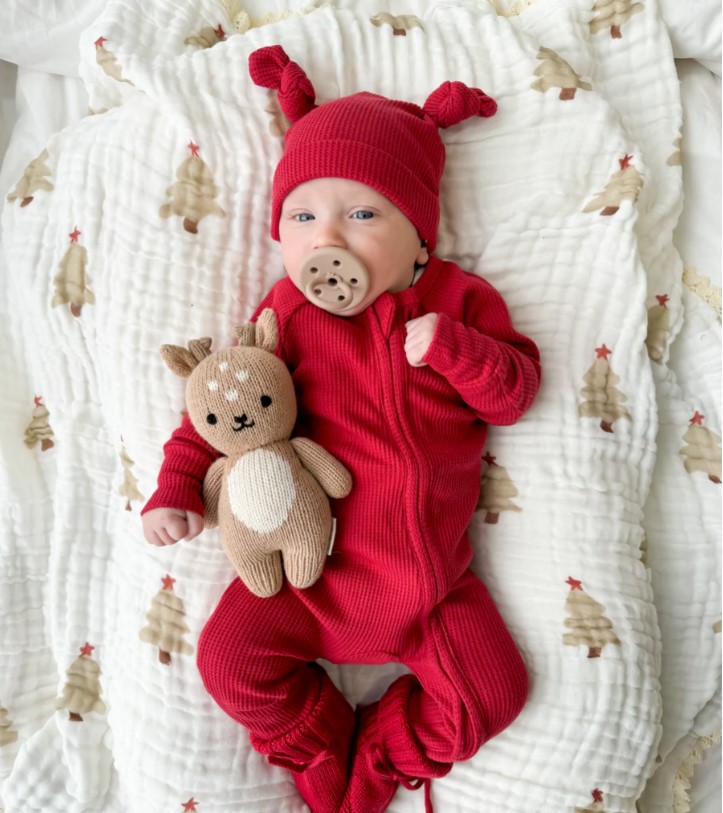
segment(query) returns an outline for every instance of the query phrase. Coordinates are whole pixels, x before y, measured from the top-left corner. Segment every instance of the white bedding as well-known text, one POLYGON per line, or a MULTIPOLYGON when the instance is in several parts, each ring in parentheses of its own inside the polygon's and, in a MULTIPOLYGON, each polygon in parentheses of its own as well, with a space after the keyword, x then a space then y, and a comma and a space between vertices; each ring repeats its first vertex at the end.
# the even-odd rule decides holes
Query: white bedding
MULTIPOLYGON (((195 794, 200 810, 302 810, 288 778, 263 764, 240 733, 202 695, 191 659, 178 655, 166 674, 137 638, 160 577, 167 571, 185 582, 183 599, 192 643, 230 574, 209 533, 200 549, 151 552, 139 538, 138 506, 126 513, 118 488, 129 470, 146 497, 152 488, 162 442, 177 420, 183 394, 164 376, 156 346, 205 333, 228 341, 233 323, 246 317, 275 272, 259 273, 277 259, 263 227, 264 201, 249 224, 239 207, 270 172, 279 150, 268 130, 267 100, 245 78, 243 56, 258 45, 281 40, 328 99, 363 87, 414 100, 454 69, 469 72, 514 115, 499 119, 477 140, 469 128, 446 135, 449 157, 441 251, 484 274, 505 293, 518 324, 541 342, 549 383, 535 415, 513 429, 492 430, 490 444, 521 492, 523 511, 503 513, 497 526, 474 520, 476 563, 503 610, 534 676, 530 704, 514 727, 433 789, 438 810, 633 810, 638 795, 643 813, 673 810, 676 778, 701 738, 719 729, 719 640, 711 626, 720 616, 719 495, 700 472, 690 475, 681 464, 682 437, 695 408, 720 435, 720 338, 716 313, 681 283, 683 267, 670 242, 682 201, 675 166, 655 159, 672 155, 679 122, 673 61, 653 4, 623 27, 622 42, 575 36, 588 5, 537 1, 517 14, 511 5, 496 17, 483 5, 411 3, 429 41, 454 44, 467 55, 482 41, 491 55, 450 60, 451 47, 430 50, 438 56, 411 81, 390 29, 372 27, 364 13, 325 11, 252 31, 183 60, 182 36, 222 17, 215 3, 190 4, 186 15, 159 1, 155 19, 139 14, 133 3, 113 4, 102 25, 81 35, 83 79, 52 77, 24 66, 19 77, 17 121, 0 175, 0 189, 10 191, 30 161, 48 145, 55 189, 24 207, 6 205, 2 221, 5 253, 2 382, 2 449, 7 475, 0 484, 4 507, 0 615, 0 701, 19 736, 0 748, 0 797, 8 813, 53 809, 119 811, 175 809, 195 794), (204 250, 158 215, 158 194, 148 204, 139 189, 170 186, 192 128, 217 172, 239 180, 220 192, 221 206, 247 224, 243 236, 226 221, 203 220, 204 250), (624 647, 605 647, 599 660, 563 643, 566 578, 574 566, 588 568, 583 584, 613 618, 624 647), (578 414, 585 375, 610 330, 618 337, 610 359, 635 420, 620 419, 610 438, 578 414), (94 265, 89 284, 95 297, 76 320, 66 308, 51 309, 52 283, 76 219, 92 211, 102 193, 103 217, 80 229, 94 265), (74 726, 54 707, 84 642, 93 639, 105 704, 74 726), (567 104, 563 128, 554 93, 529 93, 540 43, 564 53, 595 89, 567 104), (631 152, 645 181, 636 209, 626 201, 613 219, 580 212, 607 185, 619 159, 631 152), (233 82, 213 87, 218 98, 247 106, 245 123, 205 102, 214 129, 195 122, 197 98, 175 78, 182 63, 189 79, 222 73, 231 59, 233 82), (648 311, 667 292, 671 311, 661 366, 641 351, 648 311), (57 445, 43 453, 22 443, 41 381, 57 445), (115 53, 136 90, 100 72, 91 43, 117 33, 115 53), (147 145, 142 183, 126 184, 111 163, 130 171, 137 163, 122 157, 127 143, 147 145), (171 123, 146 142, 143 126, 155 126, 158 114, 149 100, 161 105, 171 123), (120 106, 52 138, 63 126, 80 120, 89 104, 94 108, 120 106), (590 148, 570 160, 571 136, 585 130, 590 148), (164 392, 160 410, 143 409, 143 398, 156 385, 164 392), (224 136, 233 131, 243 154, 230 161, 224 136), (170 255, 148 264, 154 237, 170 255), (98 143, 106 144, 105 165, 87 160, 98 143), (314 53, 311 43, 331 43, 332 60, 314 53), (540 144, 530 144, 524 126, 547 133, 540 144), (361 54, 386 71, 358 71, 361 54), (248 180, 247 154, 265 161, 248 180), (197 270, 210 264, 216 277, 201 284, 197 270), (603 539, 603 556, 579 548, 603 539), (648 570, 638 562, 645 527, 648 570), (592 791, 602 788, 604 803, 593 803, 592 791), (538 162, 520 163, 533 147, 538 162), (175 747, 187 736, 196 747, 175 747), (607 51, 620 44, 624 59, 607 51), (121 448, 134 462, 120 463, 121 448)), ((720 191, 701 181, 721 159, 709 130, 721 84, 707 69, 682 64, 686 204, 674 238, 685 262, 720 285, 720 231, 705 218, 720 202, 720 191)), ((329 668, 353 700, 376 697, 399 668, 329 668)), ((421 796, 399 792, 391 811, 421 810, 421 796)), ((714 67, 716 56, 707 37, 700 58, 714 67)), ((410 29, 404 45, 426 54, 410 29)), ((709 776, 720 777, 719 765, 706 759, 709 776)), ((689 809, 679 791, 676 813, 689 809)))

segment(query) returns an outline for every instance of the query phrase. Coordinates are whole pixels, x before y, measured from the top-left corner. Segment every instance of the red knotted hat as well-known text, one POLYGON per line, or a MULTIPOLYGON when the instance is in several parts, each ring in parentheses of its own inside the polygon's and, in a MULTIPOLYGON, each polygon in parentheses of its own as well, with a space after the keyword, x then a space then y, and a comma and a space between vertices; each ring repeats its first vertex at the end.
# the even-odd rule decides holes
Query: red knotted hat
POLYGON ((361 92, 317 106, 313 86, 302 69, 287 56, 280 45, 257 49, 249 56, 249 72, 256 85, 277 90, 280 107, 292 124, 286 134, 284 154, 275 171, 272 194, 271 237, 279 239, 279 222, 283 200, 295 187, 309 180, 324 177, 338 177, 360 182, 373 188, 393 202, 411 221, 431 252, 435 248, 439 218, 439 187, 445 159, 445 149, 438 131, 474 116, 490 117, 496 113, 497 103, 482 91, 459 82, 445 82, 431 94, 421 108, 415 104, 391 99, 367 92, 361 92))

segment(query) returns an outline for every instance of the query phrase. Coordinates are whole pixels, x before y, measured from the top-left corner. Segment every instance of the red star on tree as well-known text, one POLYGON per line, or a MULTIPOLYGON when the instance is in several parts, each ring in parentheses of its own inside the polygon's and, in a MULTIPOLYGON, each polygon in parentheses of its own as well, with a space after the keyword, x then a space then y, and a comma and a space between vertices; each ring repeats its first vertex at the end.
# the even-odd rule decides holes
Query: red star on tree
POLYGON ((80 648, 81 655, 86 656, 91 656, 92 652, 95 648, 95 647, 86 642, 84 646, 80 648))
POLYGON ((69 234, 70 239, 71 237, 71 242, 76 243, 78 239, 78 238, 82 233, 77 229, 76 225, 73 232, 69 234))
POLYGON ((491 465, 495 464, 496 458, 496 457, 487 452, 483 457, 482 459, 489 465, 491 465))
POLYGON ((705 416, 701 414, 696 410, 694 416, 689 421, 691 424, 702 425, 702 422, 705 416))
POLYGON ((602 802, 603 800, 603 795, 602 791, 598 789, 594 789, 592 792, 592 797, 593 795, 594 802, 602 802))
POLYGON ((197 145, 191 140, 187 146, 191 150, 192 154, 192 156, 197 157, 198 155, 199 145, 197 145))
POLYGON ((198 803, 192 796, 187 802, 181 803, 185 812, 194 811, 192 812, 197 813, 197 809, 196 806, 198 803))
POLYGON ((173 590, 173 584, 177 581, 168 574, 164 577, 162 577, 163 587, 164 590, 173 590))
POLYGON ((106 40, 105 36, 101 36, 94 43, 97 49, 103 46, 103 44, 106 40))
POLYGON ((220 40, 225 38, 225 33, 221 25, 220 23, 215 31, 220 40))
POLYGON ((613 352, 603 343, 602 347, 595 348, 595 353, 596 351, 597 358, 601 358, 607 360, 608 356, 613 352))
POLYGON ((619 160, 621 170, 624 170, 628 168, 633 157, 632 155, 628 155, 626 154, 624 158, 619 160))
POLYGON ((570 585, 571 591, 578 590, 582 591, 582 582, 571 577, 569 577, 566 581, 567 584, 570 585))
POLYGON ((35 396, 34 398, 34 402, 36 406, 41 406, 42 404, 42 396, 35 396))
POLYGON ((660 305, 667 308, 667 301, 669 301, 669 297, 666 293, 662 295, 656 295, 656 299, 657 299, 660 305))

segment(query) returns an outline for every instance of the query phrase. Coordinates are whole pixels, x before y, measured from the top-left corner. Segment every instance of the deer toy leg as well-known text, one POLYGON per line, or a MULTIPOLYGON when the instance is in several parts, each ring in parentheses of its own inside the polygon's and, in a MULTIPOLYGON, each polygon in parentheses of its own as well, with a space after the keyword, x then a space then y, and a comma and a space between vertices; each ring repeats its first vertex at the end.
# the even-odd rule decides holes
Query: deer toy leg
POLYGON ((229 558, 236 569, 240 578, 252 593, 260 597, 265 598, 273 596, 282 588, 283 576, 281 557, 279 551, 269 554, 258 553, 251 555, 247 553, 242 557, 238 556, 234 557, 231 552, 227 551, 229 558))

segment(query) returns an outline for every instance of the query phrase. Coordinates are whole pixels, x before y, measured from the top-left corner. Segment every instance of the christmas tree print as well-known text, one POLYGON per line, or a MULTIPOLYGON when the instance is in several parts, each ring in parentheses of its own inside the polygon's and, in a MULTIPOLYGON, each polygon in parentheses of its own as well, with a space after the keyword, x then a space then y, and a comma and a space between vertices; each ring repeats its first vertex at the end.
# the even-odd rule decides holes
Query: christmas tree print
POLYGON ((55 293, 51 303, 52 308, 59 305, 70 304, 70 312, 76 317, 80 317, 83 304, 95 304, 95 297, 93 293, 86 285, 88 281, 86 277, 87 253, 86 248, 78 243, 78 238, 82 233, 75 227, 73 232, 69 234, 71 245, 63 257, 59 265, 61 271, 54 279, 55 293))
POLYGON ((144 496, 138 489, 138 483, 132 472, 132 468, 134 463, 123 446, 122 446, 120 454, 121 463, 123 468, 124 476, 123 482, 119 489, 119 493, 127 499, 125 510, 131 512, 131 500, 144 501, 144 496))
POLYGON ((719 619, 719 620, 715 622, 712 626, 713 632, 716 633, 721 633, 723 629, 723 619, 719 619))
POLYGON ((33 201, 35 192, 40 190, 51 191, 55 188, 45 177, 51 175, 51 171, 46 162, 50 159, 46 148, 39 156, 31 161, 24 170, 23 176, 17 183, 14 190, 7 197, 8 203, 17 200, 21 200, 20 206, 25 207, 33 201))
POLYGON ((586 400, 579 407, 579 413, 581 417, 593 417, 601 419, 600 427, 604 432, 613 433, 612 423, 619 418, 626 418, 631 420, 631 416, 622 404, 628 398, 614 386, 619 382, 619 377, 613 373, 607 358, 613 352, 604 344, 594 350, 597 356, 596 360, 584 376, 586 386, 580 391, 586 400))
POLYGON ((207 215, 225 216, 225 212, 213 199, 218 195, 218 189, 214 183, 210 169, 198 155, 199 146, 190 141, 188 145, 191 156, 181 163, 176 172, 177 181, 166 190, 166 195, 171 197, 171 201, 161 205, 159 213, 165 218, 175 215, 183 217, 183 227, 188 233, 197 234, 199 221, 207 215))
POLYGON ((132 85, 133 83, 128 80, 123 78, 121 74, 121 69, 114 54, 107 50, 103 44, 108 40, 102 36, 95 41, 96 53, 96 62, 107 75, 117 81, 132 85))
POLYGON ((686 471, 691 474, 698 471, 706 473, 710 481, 717 484, 721 484, 721 437, 712 431, 702 426, 702 422, 705 417, 696 410, 689 422, 690 426, 683 437, 683 441, 688 444, 679 451, 684 457, 684 463, 686 471))
POLYGON ((46 451, 54 446, 54 442, 52 439, 53 431, 49 424, 49 412, 43 403, 41 396, 35 396, 34 400, 35 406, 30 424, 26 427, 24 440, 25 444, 28 448, 33 448, 39 440, 41 443, 41 451, 46 451))
POLYGON ((487 463, 487 467, 482 477, 480 494, 477 505, 476 510, 486 510, 485 523, 496 524, 502 511, 522 511, 520 507, 513 503, 511 499, 519 494, 505 468, 496 463, 496 458, 487 452, 482 459, 487 463))
POLYGON ((165 665, 171 665, 171 652, 177 652, 183 654, 192 654, 195 649, 183 639, 183 635, 190 630, 183 620, 185 613, 183 602, 173 591, 174 579, 167 575, 162 580, 163 586, 153 599, 151 608, 146 615, 149 625, 141 630, 140 637, 142 641, 159 646, 159 661, 165 665))
POLYGON ((534 74, 539 77, 530 87, 543 93, 552 88, 560 88, 559 100, 573 100, 577 88, 589 91, 593 87, 588 83, 583 81, 567 62, 554 51, 545 47, 540 47, 536 58, 543 61, 535 69, 534 74))
POLYGON ((17 731, 12 728, 12 720, 9 719, 9 713, 7 709, 1 706, 0 707, 0 747, 10 744, 16 741, 18 737, 17 731))
POLYGON ((621 26, 634 14, 643 10, 645 4, 626 0, 597 0, 593 6, 593 12, 597 12, 597 16, 590 21, 590 28, 592 35, 600 31, 610 29, 611 38, 618 39, 622 37, 621 26))
POLYGON ((184 813, 198 813, 197 805, 199 804, 192 796, 187 802, 181 803, 184 813))
POLYGON ((666 164, 670 166, 682 166, 682 139, 683 138, 679 137, 673 141, 673 146, 675 147, 675 151, 668 157, 666 164))
POLYGON ((563 644, 571 646, 588 646, 588 658, 599 658, 603 647, 609 644, 621 644, 613 630, 612 622, 604 614, 606 608, 586 594, 582 587, 581 581, 569 577, 566 581, 570 588, 565 607, 568 616, 564 621, 564 625, 572 631, 563 635, 563 644))
POLYGON ((638 199, 640 191, 644 184, 642 177, 636 168, 631 163, 633 156, 626 154, 623 159, 619 159, 620 170, 612 175, 604 191, 599 194, 584 207, 583 212, 588 213, 600 209, 600 216, 612 216, 617 212, 623 200, 634 202, 638 199))
POLYGON ((87 641, 80 650, 81 654, 71 665, 66 673, 67 680, 63 690, 63 697, 58 699, 57 708, 68 710, 70 720, 76 722, 83 722, 82 715, 92 711, 103 713, 107 707, 100 698, 101 688, 99 679, 100 669, 96 661, 91 656, 93 648, 87 641))
POLYGON ((423 29, 422 21, 417 17, 413 15, 404 15, 394 16, 386 12, 381 12, 370 18, 370 22, 375 26, 380 27, 386 24, 392 28, 392 32, 394 36, 406 36, 407 30, 414 28, 419 28, 423 29))
POLYGON ((203 48, 208 48, 212 47, 219 42, 225 39, 225 33, 220 23, 216 28, 208 27, 203 28, 196 34, 188 37, 184 40, 184 44, 193 45, 203 48))
POLYGON ((605 813, 605 809, 603 805, 603 793, 598 789, 592 790, 593 803, 591 806, 581 807, 575 807, 574 813, 605 813))
POLYGON ((646 340, 646 345, 650 359, 657 363, 662 363, 670 326, 670 315, 667 306, 669 299, 667 294, 656 295, 658 304, 648 309, 648 330, 646 340))

